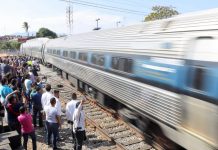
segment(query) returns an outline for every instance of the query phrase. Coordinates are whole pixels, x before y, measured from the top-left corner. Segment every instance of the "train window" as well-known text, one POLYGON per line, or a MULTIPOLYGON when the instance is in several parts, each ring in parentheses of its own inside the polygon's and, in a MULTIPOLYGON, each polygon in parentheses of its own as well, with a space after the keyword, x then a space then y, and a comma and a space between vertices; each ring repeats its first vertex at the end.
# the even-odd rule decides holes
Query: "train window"
POLYGON ((68 57, 68 51, 63 51, 63 57, 68 57))
POLYGON ((112 60, 112 68, 118 70, 130 73, 132 72, 132 66, 133 62, 132 59, 119 57, 113 57, 112 60))
POLYGON ((70 54, 70 58, 75 59, 76 57, 76 52, 72 52, 71 50, 70 54))
POLYGON ((57 54, 56 50, 53 50, 53 54, 57 54))
POLYGON ((100 66, 103 66, 105 61, 104 55, 97 54, 93 54, 91 60, 92 63, 100 66))
POLYGON ((79 53, 79 60, 86 61, 87 61, 87 53, 79 53))
POLYGON ((207 70, 205 68, 201 67, 191 67, 190 70, 190 72, 189 72, 192 77, 192 79, 191 83, 189 79, 188 83, 189 81, 189 86, 190 86, 195 89, 203 91, 204 89, 204 82, 207 75, 207 70))
POLYGON ((57 50, 57 55, 61 55, 61 54, 60 50, 57 50))

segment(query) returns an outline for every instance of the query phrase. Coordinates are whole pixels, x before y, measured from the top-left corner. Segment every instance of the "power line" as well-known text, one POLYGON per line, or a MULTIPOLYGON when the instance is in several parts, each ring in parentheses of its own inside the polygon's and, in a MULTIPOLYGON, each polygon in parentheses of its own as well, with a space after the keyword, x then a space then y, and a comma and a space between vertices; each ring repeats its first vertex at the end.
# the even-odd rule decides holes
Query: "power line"
MULTIPOLYGON (((115 11, 128 13, 136 15, 145 15, 145 12, 138 11, 122 8, 117 7, 106 5, 99 4, 83 1, 78 0, 76 1, 70 1, 70 3, 81 5, 93 7, 98 8, 109 10, 111 10, 115 11)), ((62 1, 69 2, 68 0, 60 0, 62 1)))
POLYGON ((125 0, 125 2, 118 1, 108 0, 106 1, 109 2, 110 2, 114 4, 118 4, 132 6, 137 6, 138 7, 143 5, 145 4, 139 3, 141 4, 137 4, 134 2, 129 1, 125 0))

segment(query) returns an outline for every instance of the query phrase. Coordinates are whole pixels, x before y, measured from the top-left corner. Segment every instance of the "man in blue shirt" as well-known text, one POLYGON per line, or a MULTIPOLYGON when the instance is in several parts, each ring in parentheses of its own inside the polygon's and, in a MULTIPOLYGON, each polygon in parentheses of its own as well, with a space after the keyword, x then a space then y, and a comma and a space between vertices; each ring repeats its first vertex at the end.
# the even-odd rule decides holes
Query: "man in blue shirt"
POLYGON ((41 87, 37 86, 36 87, 36 92, 31 93, 30 97, 31 97, 32 102, 33 106, 33 123, 35 128, 36 126, 36 119, 38 113, 39 115, 39 119, 38 117, 39 121, 39 127, 43 127, 42 112, 41 113, 42 109, 41 99, 43 91, 41 87))
POLYGON ((6 100, 5 99, 7 95, 13 92, 13 91, 8 85, 7 86, 8 82, 7 78, 3 78, 1 81, 0 92, 1 99, 1 103, 4 105, 6 105, 6 100))

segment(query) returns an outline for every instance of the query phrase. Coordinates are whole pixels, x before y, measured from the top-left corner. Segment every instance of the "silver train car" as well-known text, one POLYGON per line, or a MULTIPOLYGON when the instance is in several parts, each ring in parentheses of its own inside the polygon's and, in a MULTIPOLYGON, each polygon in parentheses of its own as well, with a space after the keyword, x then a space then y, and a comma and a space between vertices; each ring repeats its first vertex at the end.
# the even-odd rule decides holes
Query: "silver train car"
MULTIPOLYGON (((177 145, 190 150, 213 150, 218 149, 218 85, 218 17, 218 9, 181 15, 173 18, 149 22, 131 26, 114 29, 91 32, 54 39, 47 42, 40 57, 46 62, 58 68, 62 71, 64 77, 71 81, 76 88, 83 90, 92 94, 100 104, 112 107, 125 116, 135 125, 155 140, 158 136, 164 139, 163 141, 173 142, 172 147, 167 149, 178 149, 177 145)), ((27 48, 23 51, 28 55, 32 56, 33 50, 27 48)))
POLYGON ((50 39, 47 38, 38 38, 29 40, 25 43, 21 44, 20 52, 23 54, 27 54, 25 55, 31 56, 36 58, 41 59, 43 54, 44 50, 45 43, 50 39))

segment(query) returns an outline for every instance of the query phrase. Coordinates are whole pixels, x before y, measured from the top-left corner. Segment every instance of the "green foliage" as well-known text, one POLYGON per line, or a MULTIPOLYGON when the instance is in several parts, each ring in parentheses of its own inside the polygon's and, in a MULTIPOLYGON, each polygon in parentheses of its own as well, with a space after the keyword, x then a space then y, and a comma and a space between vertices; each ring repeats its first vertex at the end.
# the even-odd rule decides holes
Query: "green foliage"
POLYGON ((57 38, 57 34, 54 32, 46 28, 40 28, 38 32, 36 33, 36 37, 44 37, 53 38, 57 38))
POLYGON ((156 20, 169 18, 175 15, 177 15, 180 13, 171 6, 154 6, 153 8, 152 6, 152 11, 149 15, 145 17, 145 21, 151 21, 156 20))
POLYGON ((16 41, 3 41, 5 42, 0 42, 0 50, 16 49, 19 50, 20 48, 21 43, 16 41))

